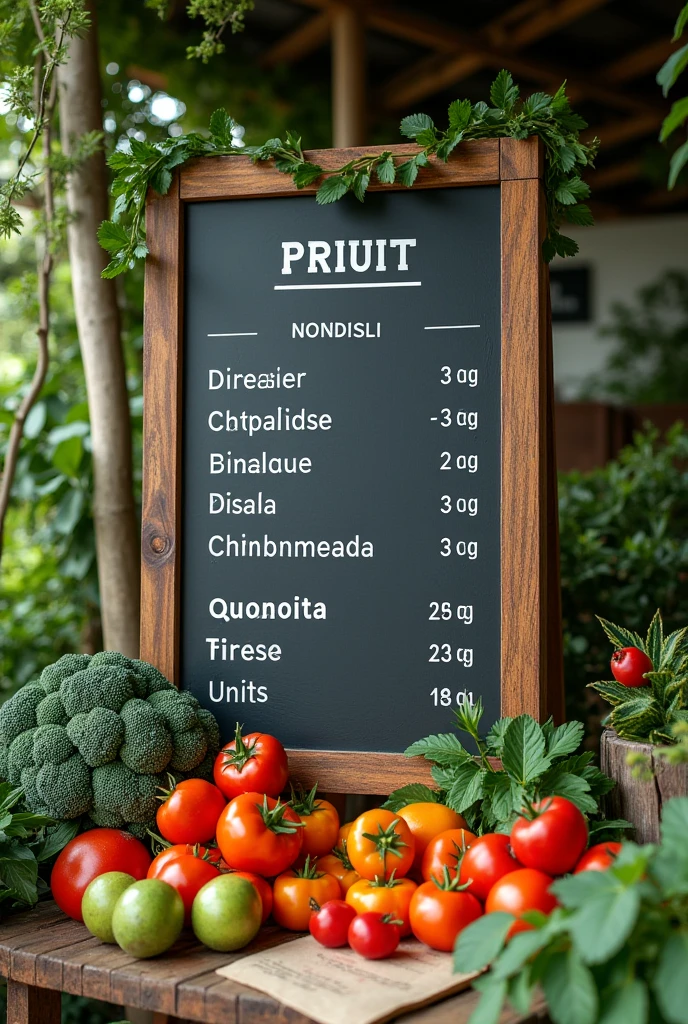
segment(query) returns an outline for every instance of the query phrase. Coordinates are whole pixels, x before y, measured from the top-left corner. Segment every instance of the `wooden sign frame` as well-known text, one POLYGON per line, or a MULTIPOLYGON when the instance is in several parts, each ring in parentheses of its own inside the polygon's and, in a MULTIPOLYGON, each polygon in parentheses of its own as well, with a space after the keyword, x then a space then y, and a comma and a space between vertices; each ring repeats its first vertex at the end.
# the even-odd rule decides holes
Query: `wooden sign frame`
MULTIPOLYGON (((501 193, 501 468, 501 649, 502 715, 563 716, 556 492, 553 433, 553 393, 547 271, 540 252, 545 229, 542 146, 536 138, 523 141, 504 139, 464 143, 448 164, 434 162, 421 173, 413 189, 499 185, 501 193)), ((247 157, 203 158, 182 167, 166 196, 149 195, 146 218, 149 253, 145 276, 144 346, 144 426, 141 619, 141 657, 155 665, 171 681, 179 685, 180 613, 181 402, 183 307, 183 237, 185 204, 200 201, 286 196, 312 202, 317 185, 296 191, 290 178, 268 164, 252 165, 247 157)), ((405 782, 429 780, 429 765, 421 759, 407 760, 402 754, 290 750, 291 775, 307 786, 318 780, 322 791, 384 794, 405 782)), ((382 152, 383 147, 313 151, 306 157, 325 168, 338 166, 360 155, 382 152)), ((409 153, 407 145, 384 147, 394 154, 409 153)), ((371 184, 370 189, 400 189, 404 186, 371 184)))

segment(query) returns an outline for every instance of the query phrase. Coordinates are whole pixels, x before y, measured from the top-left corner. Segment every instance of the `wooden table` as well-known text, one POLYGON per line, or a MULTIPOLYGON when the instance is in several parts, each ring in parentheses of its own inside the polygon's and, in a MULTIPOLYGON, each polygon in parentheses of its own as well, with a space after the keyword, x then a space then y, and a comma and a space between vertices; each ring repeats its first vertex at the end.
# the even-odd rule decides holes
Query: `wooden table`
MULTIPOLYGON (((113 945, 104 944, 89 934, 84 925, 67 918, 52 902, 44 902, 32 911, 12 916, 0 924, 0 973, 8 977, 7 1024, 60 1024, 60 1003, 61 991, 154 1012, 154 1024, 180 1024, 189 1021, 216 1024, 312 1024, 310 1019, 261 993, 222 978, 214 972, 233 958, 231 954, 213 953, 189 936, 183 936, 166 956, 150 960, 137 960, 113 945)), ((465 1024, 477 1002, 477 994, 470 989, 423 1010, 404 1015, 403 1024, 465 1024)), ((275 927, 262 930, 260 937, 235 957, 288 940, 289 936, 275 927)), ((540 1001, 529 1018, 520 1018, 506 1011, 500 1024, 541 1024, 546 1018, 540 1001)))

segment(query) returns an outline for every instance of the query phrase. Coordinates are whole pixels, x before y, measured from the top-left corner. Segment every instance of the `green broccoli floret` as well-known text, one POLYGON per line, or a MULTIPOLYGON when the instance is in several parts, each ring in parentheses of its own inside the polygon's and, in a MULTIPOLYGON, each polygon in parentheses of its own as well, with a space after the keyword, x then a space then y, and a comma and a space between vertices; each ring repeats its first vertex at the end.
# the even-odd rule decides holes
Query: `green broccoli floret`
POLYGON ((68 760, 75 752, 75 748, 65 728, 58 725, 44 725, 37 728, 33 734, 33 761, 35 766, 39 768, 46 764, 51 763, 59 765, 68 760))
POLYGON ((175 689, 169 681, 152 665, 146 662, 136 659, 132 659, 131 663, 134 674, 146 683, 146 696, 162 690, 175 689))
POLYGON ((188 772, 195 768, 204 758, 207 752, 208 746, 206 734, 203 728, 199 725, 192 729, 173 734, 173 753, 169 764, 172 769, 188 772))
POLYGON ((9 757, 9 748, 5 743, 0 743, 0 780, 6 780, 7 778, 9 757))
POLYGON ((20 784, 24 792, 25 803, 38 813, 47 813, 47 807, 43 803, 38 793, 36 786, 36 781, 39 769, 33 766, 22 768, 20 779, 20 784))
POLYGON ((136 838, 143 842, 150 842, 150 837, 149 832, 155 832, 157 827, 155 818, 152 818, 143 823, 136 822, 132 821, 127 823, 127 830, 136 838))
POLYGON ((83 654, 68 654, 63 656, 54 664, 46 667, 41 674, 40 683, 44 686, 46 694, 58 691, 63 680, 79 671, 86 669, 90 661, 90 656, 83 654))
POLYGON ((73 819, 89 811, 93 801, 91 782, 91 770, 78 752, 62 763, 58 764, 51 762, 45 764, 39 769, 36 779, 36 790, 42 802, 48 809, 49 814, 58 819, 73 819))
POLYGON ((131 822, 147 823, 155 818, 157 803, 156 797, 158 790, 166 781, 163 775, 141 775, 130 770, 121 761, 95 768, 92 774, 94 801, 91 816, 96 823, 106 827, 120 827, 131 822))
POLYGON ((134 698, 126 703, 120 712, 125 729, 125 739, 119 754, 125 765, 135 772, 151 774, 163 771, 168 764, 172 755, 172 738, 163 716, 146 701, 134 698))
POLYGON ((131 673, 121 668, 102 666, 78 672, 62 681, 60 688, 60 695, 65 709, 70 717, 80 713, 87 713, 97 707, 105 707, 117 712, 121 710, 125 703, 134 696, 131 673))
POLYGON ((33 764, 33 737, 37 729, 33 728, 21 733, 10 744, 8 755, 7 774, 7 780, 16 787, 20 784, 20 777, 22 769, 33 764))
POLYGON ((180 691, 175 688, 152 693, 148 699, 148 703, 158 711, 164 718, 173 735, 198 726, 198 701, 187 691, 180 691))
POLYGON ((208 752, 202 762, 201 762, 194 768, 192 773, 194 778, 200 778, 210 782, 214 782, 214 764, 217 752, 212 753, 208 752))
POLYGON ((209 753, 215 756, 219 751, 221 744, 219 727, 217 721, 212 713, 208 710, 200 707, 197 713, 199 722, 204 729, 206 735, 209 753))
POLYGON ((58 692, 51 692, 39 703, 36 709, 36 717, 38 726, 53 724, 58 725, 66 725, 70 719, 65 710, 58 692))
POLYGON ((87 714, 76 714, 67 725, 67 731, 71 740, 89 765, 94 768, 114 761, 124 740, 125 731, 123 722, 120 715, 110 709, 100 707, 94 709, 87 714))
POLYGON ((38 704, 46 697, 46 692, 40 684, 34 682, 24 686, 0 707, 0 740, 8 745, 25 730, 34 728, 37 724, 36 717, 36 711, 38 704))

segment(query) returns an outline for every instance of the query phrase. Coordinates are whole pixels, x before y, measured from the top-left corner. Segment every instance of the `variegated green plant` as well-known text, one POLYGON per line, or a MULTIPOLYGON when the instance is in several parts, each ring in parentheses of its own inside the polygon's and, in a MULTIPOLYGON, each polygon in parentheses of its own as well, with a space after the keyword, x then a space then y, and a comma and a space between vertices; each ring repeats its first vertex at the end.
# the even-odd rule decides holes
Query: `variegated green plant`
POLYGON ((677 742, 671 727, 680 722, 688 722, 688 627, 677 630, 665 637, 659 609, 652 619, 645 639, 635 632, 616 625, 602 618, 598 619, 615 649, 633 646, 645 652, 652 662, 653 669, 645 674, 648 685, 630 688, 614 680, 588 684, 613 706, 607 722, 623 739, 654 743, 677 742))

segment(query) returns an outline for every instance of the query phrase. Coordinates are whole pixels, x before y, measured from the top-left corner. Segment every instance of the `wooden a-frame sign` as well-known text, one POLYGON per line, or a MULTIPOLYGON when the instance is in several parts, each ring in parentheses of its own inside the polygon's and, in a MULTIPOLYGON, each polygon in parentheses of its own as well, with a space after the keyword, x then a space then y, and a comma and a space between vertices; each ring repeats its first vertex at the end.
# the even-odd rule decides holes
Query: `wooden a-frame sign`
MULTIPOLYGON (((411 190, 376 183, 363 211, 350 196, 329 208, 316 207, 313 186, 299 190, 270 164, 252 165, 247 157, 207 158, 182 166, 166 196, 150 195, 147 208, 144 351, 144 440, 141 655, 176 683, 199 694, 218 716, 226 739, 230 720, 286 736, 294 778, 330 792, 386 793, 404 782, 429 780, 428 764, 402 757, 410 738, 451 729, 450 706, 497 687, 492 714, 563 717, 551 340, 547 272, 540 253, 544 232, 543 155, 537 139, 465 142, 447 164, 432 162, 411 190), (238 494, 240 513, 257 490, 277 495, 272 519, 214 515, 238 494), (295 622, 308 588, 314 603, 327 590, 326 622, 295 622), (305 477, 263 477, 286 444, 305 477), (393 740, 359 739, 357 723, 364 713, 373 732, 391 711, 393 740), (211 476, 215 465, 245 473, 247 461, 260 478, 211 476), (486 328, 482 335, 469 311, 480 290, 486 328), (275 402, 288 424, 291 434, 273 435, 275 402), (355 538, 317 538, 350 522, 355 538), (425 323, 438 303, 447 307, 444 323, 425 323), (263 377, 288 391, 258 394, 263 377), (254 610, 270 620, 289 614, 290 621, 245 621, 254 610), (393 272, 394 283, 383 287, 377 271, 393 272), (458 292, 457 275, 479 283, 458 292), (306 422, 315 424, 314 434, 292 434, 306 422), (218 661, 227 649, 244 662, 218 661), (368 530, 371 558, 360 558, 368 530), (475 648, 465 639, 474 621, 475 648), (471 373, 484 384, 470 392, 471 373), (384 703, 374 704, 378 687, 384 689, 384 703), (313 538, 293 539, 310 526, 313 538), (386 554, 387 534, 398 547, 386 554), (394 445, 401 437, 406 461, 394 445), (455 323, 465 306, 467 323, 455 323)), ((381 148, 309 152, 308 158, 327 168, 381 148)), ((410 147, 388 147, 399 156, 410 147)))

